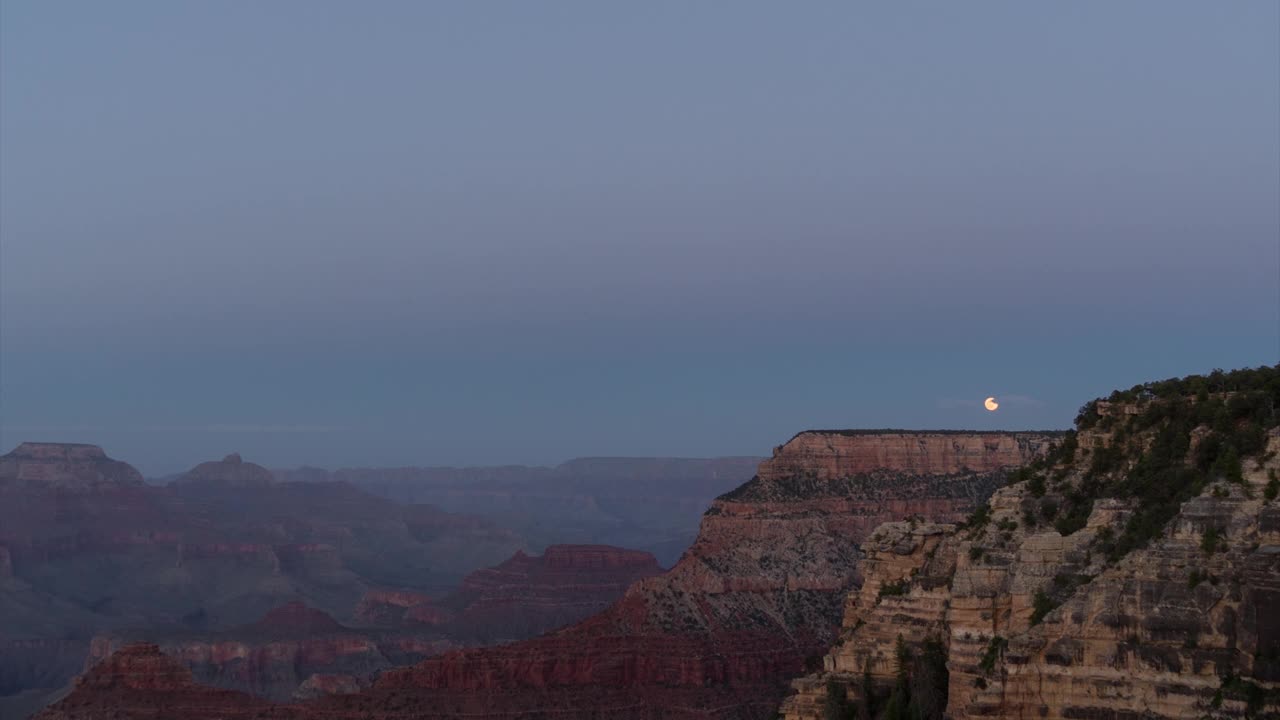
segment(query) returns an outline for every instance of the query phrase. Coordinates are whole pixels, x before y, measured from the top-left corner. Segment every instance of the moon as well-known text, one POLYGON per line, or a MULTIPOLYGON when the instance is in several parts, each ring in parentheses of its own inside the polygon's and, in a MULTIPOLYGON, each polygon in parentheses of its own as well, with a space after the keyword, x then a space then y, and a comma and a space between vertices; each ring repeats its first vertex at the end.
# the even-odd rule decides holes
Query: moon
POLYGON ((984 406, 986 410, 994 412, 998 409, 999 405, 998 401, 993 397, 987 397, 984 402, 984 406))

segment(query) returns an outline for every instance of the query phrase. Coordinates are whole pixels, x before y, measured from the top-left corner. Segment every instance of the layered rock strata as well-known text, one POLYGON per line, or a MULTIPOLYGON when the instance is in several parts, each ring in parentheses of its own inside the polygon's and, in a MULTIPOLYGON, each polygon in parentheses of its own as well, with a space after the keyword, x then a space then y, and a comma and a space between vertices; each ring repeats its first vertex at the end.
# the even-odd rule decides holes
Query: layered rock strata
MULTIPOLYGON (((450 624, 456 634, 486 643, 526 638, 576 622, 604 609, 621 596, 636 581, 658 575, 663 571, 651 553, 606 546, 552 545, 540 556, 531 556, 521 552, 500 565, 475 572, 465 578, 460 589, 446 601, 457 614, 450 624)), ((442 613, 429 606, 420 605, 407 611, 406 617, 409 621, 440 623, 450 622, 442 613)))
POLYGON ((1273 424, 1263 437, 1256 421, 1239 419, 1248 407, 1227 394, 1228 417, 1202 412, 1214 424, 1193 428, 1184 443, 1165 418, 1194 417, 1196 400, 1163 397, 1142 402, 1101 402, 1089 410, 1102 420, 1085 424, 1072 440, 1079 448, 1025 480, 995 492, 988 507, 965 526, 892 523, 879 527, 865 544, 865 584, 848 596, 839 640, 825 657, 822 670, 798 680, 780 712, 786 720, 821 720, 857 706, 875 716, 902 690, 902 653, 918 656, 928 642, 946 648, 945 715, 952 718, 1175 718, 1179 719, 1273 717, 1280 713, 1280 432, 1263 402, 1253 415, 1273 424), (1205 474, 1196 494, 1177 505, 1173 519, 1153 529, 1142 523, 1143 503, 1165 502, 1179 491, 1174 486, 1143 488, 1152 467, 1182 464, 1184 474, 1199 466, 1205 474), (1233 446, 1212 463, 1201 446, 1215 438, 1233 446), (1058 508, 1074 504, 1088 513, 1077 522, 1058 508), (1239 459, 1233 445, 1257 448, 1239 459))

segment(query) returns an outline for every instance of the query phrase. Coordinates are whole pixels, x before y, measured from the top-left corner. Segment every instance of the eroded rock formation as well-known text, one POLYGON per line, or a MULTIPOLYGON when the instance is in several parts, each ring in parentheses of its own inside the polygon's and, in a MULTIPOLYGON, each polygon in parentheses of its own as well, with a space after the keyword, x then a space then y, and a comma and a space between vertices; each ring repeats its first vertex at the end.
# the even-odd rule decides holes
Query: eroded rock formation
MULTIPOLYGON (((597 545, 552 545, 538 557, 520 552, 499 566, 476 571, 465 578, 461 587, 446 603, 457 612, 452 624, 455 633, 487 643, 526 638, 576 622, 604 609, 621 596, 633 582, 660 574, 662 570, 651 553, 597 545)), ((448 621, 446 614, 429 605, 419 605, 406 611, 406 620, 439 623, 448 621)))
MULTIPOLYGON (((1275 717, 1280 708, 1280 433, 1275 412, 1276 385, 1247 376, 1236 384, 1261 389, 1209 395, 1195 378, 1134 389, 1137 398, 1090 404, 1059 455, 992 496, 988 508, 961 525, 889 523, 878 528, 866 543, 865 583, 848 597, 839 641, 825 657, 823 670, 798 680, 781 710, 786 720, 821 720, 835 716, 877 716, 899 701, 904 712, 917 679, 918 658, 929 651, 945 653, 945 670, 930 678, 950 718, 1164 718, 1275 717)), ((1219 386, 1232 389, 1230 375, 1219 386)))
POLYGON ((208 687, 195 682, 190 671, 185 665, 166 655, 155 644, 136 644, 121 649, 77 679, 71 696, 37 714, 43 720, 101 720, 105 718, 181 718, 185 720, 243 720, 264 717, 260 713, 270 710, 270 703, 243 693, 208 687))
POLYGON ((196 485, 215 485, 227 488, 261 488, 273 483, 273 474, 262 466, 249 462, 244 462, 239 454, 233 452, 221 460, 201 463, 178 479, 178 483, 196 485))
POLYGON ((24 487, 75 490, 109 489, 143 485, 143 478, 138 471, 126 463, 108 458, 101 448, 93 445, 60 443, 44 443, 24 442, 8 454, 0 457, 0 489, 24 487))

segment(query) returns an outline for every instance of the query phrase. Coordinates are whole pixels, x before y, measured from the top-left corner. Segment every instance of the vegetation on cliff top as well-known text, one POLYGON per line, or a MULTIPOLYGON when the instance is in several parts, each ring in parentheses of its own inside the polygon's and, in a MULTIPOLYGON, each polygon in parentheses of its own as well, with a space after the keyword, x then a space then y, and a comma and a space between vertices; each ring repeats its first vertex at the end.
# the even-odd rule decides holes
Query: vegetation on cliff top
POLYGON ((1145 545, 1161 533, 1183 504, 1217 481, 1243 483, 1243 463, 1265 451, 1267 432, 1280 424, 1280 366, 1196 375, 1142 384, 1084 405, 1077 418, 1077 431, 1068 434, 1054 452, 1013 474, 1011 482, 1026 482, 1030 497, 1037 499, 1023 510, 1027 524, 1050 523, 1064 536, 1083 529, 1097 499, 1110 498, 1128 501, 1133 510, 1120 533, 1100 532, 1097 546, 1112 562, 1145 545), (1087 455, 1080 457, 1079 439, 1084 432, 1109 438, 1105 445, 1086 449, 1087 455))

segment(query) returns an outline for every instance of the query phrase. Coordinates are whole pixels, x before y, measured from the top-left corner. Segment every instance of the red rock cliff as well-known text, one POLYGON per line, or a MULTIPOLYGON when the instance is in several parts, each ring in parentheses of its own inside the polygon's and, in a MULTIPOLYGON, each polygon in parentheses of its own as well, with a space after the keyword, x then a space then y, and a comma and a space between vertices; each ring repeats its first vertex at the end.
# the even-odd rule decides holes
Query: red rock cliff
POLYGON ((455 625, 458 632, 489 642, 533 636, 577 621, 603 609, 620 597, 633 582, 663 572, 651 553, 599 545, 552 545, 540 556, 531 556, 521 552, 496 567, 479 570, 465 577, 461 588, 448 602, 459 612, 455 625))
POLYGON ((773 457, 761 463, 757 475, 759 479, 766 482, 797 476, 812 476, 822 480, 838 479, 879 470, 887 470, 920 475, 941 475, 965 472, 989 472, 1024 464, 1043 447, 1044 435, 1032 433, 973 432, 854 431, 806 431, 774 450, 773 457))

